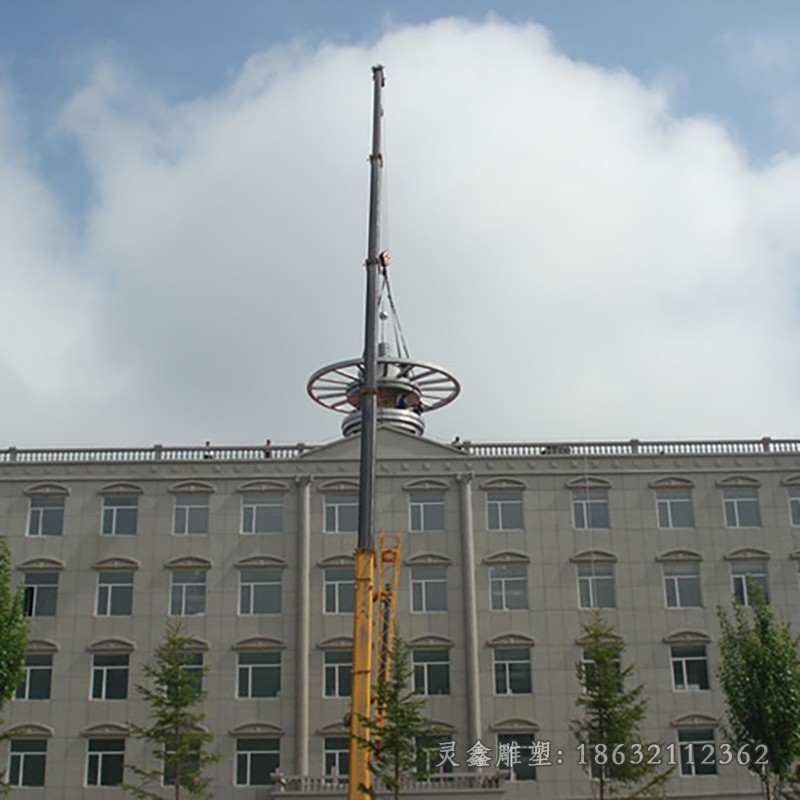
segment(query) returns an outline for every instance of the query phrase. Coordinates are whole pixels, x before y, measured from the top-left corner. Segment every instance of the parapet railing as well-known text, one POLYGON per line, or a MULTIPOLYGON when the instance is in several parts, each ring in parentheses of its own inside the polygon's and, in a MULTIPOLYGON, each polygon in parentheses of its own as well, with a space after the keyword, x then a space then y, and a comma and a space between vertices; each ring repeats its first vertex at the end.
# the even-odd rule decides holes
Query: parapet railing
MULTIPOLYGON (((800 440, 763 438, 751 440, 646 441, 637 439, 611 442, 476 443, 457 440, 450 444, 454 450, 473 457, 504 457, 513 458, 626 456, 749 455, 769 453, 776 454, 800 454, 800 440)), ((51 463, 60 464, 79 463, 188 462, 210 460, 245 462, 268 459, 296 459, 313 452, 317 447, 300 443, 292 445, 190 446, 167 446, 108 448, 21 448, 11 447, 0 451, 0 463, 51 463)))
MULTIPOLYGON (((401 790, 403 794, 440 793, 458 793, 479 792, 483 790, 501 790, 504 778, 498 774, 485 775, 475 774, 444 773, 433 775, 424 779, 407 779, 402 781, 401 790)), ((271 791, 272 795, 287 794, 308 797, 318 795, 342 794, 346 792, 348 783, 346 777, 330 776, 319 777, 278 775, 274 776, 271 791)), ((372 787, 379 796, 385 790, 377 783, 372 787)))

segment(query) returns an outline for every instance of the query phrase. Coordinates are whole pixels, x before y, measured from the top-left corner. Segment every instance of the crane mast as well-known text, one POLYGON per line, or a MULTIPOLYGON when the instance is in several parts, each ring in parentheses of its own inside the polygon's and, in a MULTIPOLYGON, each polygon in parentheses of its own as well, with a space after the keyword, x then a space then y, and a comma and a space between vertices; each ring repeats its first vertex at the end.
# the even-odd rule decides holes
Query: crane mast
POLYGON ((369 740, 372 732, 370 727, 371 711, 373 637, 373 605, 375 598, 375 576, 376 562, 374 529, 375 525, 376 431, 378 347, 378 285, 381 266, 380 243, 380 203, 383 162, 381 150, 382 94, 384 83, 384 69, 379 65, 373 68, 373 124, 370 160, 370 191, 368 249, 365 265, 367 278, 363 364, 363 380, 360 391, 361 426, 357 547, 355 553, 355 591, 351 694, 348 800, 357 800, 367 796, 371 785, 369 740))

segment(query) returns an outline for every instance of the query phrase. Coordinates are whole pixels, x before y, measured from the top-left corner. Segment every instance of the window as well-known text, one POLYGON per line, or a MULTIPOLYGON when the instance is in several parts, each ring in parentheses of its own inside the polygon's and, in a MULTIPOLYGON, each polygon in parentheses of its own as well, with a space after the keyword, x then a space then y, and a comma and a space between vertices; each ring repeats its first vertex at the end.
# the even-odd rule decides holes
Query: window
POLYGON ((55 572, 27 572, 25 576, 25 612, 27 616, 33 617, 56 616, 59 574, 55 572))
POLYGON ((177 494, 175 498, 174 521, 173 533, 181 535, 188 534, 207 534, 209 529, 209 495, 200 493, 191 493, 187 494, 177 494))
POLYGON ((749 574, 760 589, 766 601, 769 602, 769 589, 766 562, 758 560, 743 560, 731 562, 732 587, 733 593, 738 602, 746 606, 752 605, 751 593, 746 579, 749 574))
POLYGON ((59 536, 63 534, 63 528, 65 504, 65 497, 30 497, 30 503, 28 529, 28 536, 59 536))
POLYGON ((17 686, 15 698, 25 700, 46 700, 51 698, 52 666, 53 658, 51 654, 27 654, 24 661, 24 677, 17 686))
POLYGON ((790 487, 787 489, 790 511, 790 520, 792 526, 800 526, 800 487, 790 487))
POLYGON ((106 535, 133 535, 137 533, 138 510, 138 496, 122 496, 110 495, 103 498, 103 510, 102 533, 106 535))
POLYGON ((411 568, 411 586, 412 612, 438 612, 447 610, 447 590, 446 567, 442 566, 419 566, 411 568))
POLYGON ((581 563, 577 565, 578 572, 579 606, 583 608, 610 608, 615 607, 614 567, 612 563, 581 563))
POLYGON ((200 744, 189 746, 184 756, 180 759, 176 758, 176 749, 167 746, 164 751, 165 757, 164 763, 163 782, 163 786, 175 786, 179 766, 181 776, 187 776, 192 773, 199 773, 200 767, 200 744))
POLYGON ((98 653, 93 656, 91 699, 104 700, 112 700, 127 699, 128 693, 129 654, 110 654, 98 653))
POLYGON ((410 492, 410 528, 411 532, 440 531, 445 531, 445 517, 444 492, 429 492, 410 492))
POLYGON ((522 493, 519 489, 509 491, 488 491, 487 496, 487 513, 489 530, 523 530, 523 512, 522 493))
POLYGON ((757 488, 741 487, 739 488, 723 488, 723 500, 725 516, 726 527, 761 527, 761 520, 757 488))
POLYGON ((425 735, 415 737, 416 765, 417 772, 425 775, 448 774, 453 772, 453 763, 447 759, 443 764, 439 765, 442 760, 440 749, 440 743, 449 735, 444 733, 440 735, 425 735))
POLYGON ((530 648, 523 647, 521 648, 495 648, 494 655, 495 692, 499 695, 512 694, 528 694, 532 693, 530 648))
POLYGON ((663 563, 663 570, 664 584, 667 608, 702 607, 702 601, 699 564, 695 562, 681 562, 677 563, 663 563))
POLYGON ((206 570, 175 569, 172 573, 171 599, 170 614, 176 616, 186 616, 201 615, 205 613, 206 584, 206 570))
MULTIPOLYGON (((587 689, 596 689, 598 679, 594 671, 595 667, 595 662, 589 655, 590 651, 585 647, 582 651, 582 655, 580 664, 584 675, 584 686, 582 686, 582 694, 587 693, 587 689)), ((621 676, 622 670, 621 662, 618 657, 612 662, 617 674, 621 676)))
POLYGON ((356 532, 358 527, 358 494, 327 494, 324 500, 325 522, 325 532, 330 533, 356 532))
POLYGON ((505 610, 528 609, 527 574, 527 568, 524 564, 517 565, 498 565, 490 567, 490 583, 491 609, 496 611, 505 610))
POLYGON ((132 615, 133 591, 133 571, 99 571, 98 578, 96 612, 97 616, 128 616, 132 615))
POLYGON ((671 645, 671 659, 673 675, 673 688, 677 691, 686 691, 709 690, 709 682, 708 665, 706 653, 706 646, 702 644, 692 644, 688 645, 671 645))
POLYGON ((326 651, 324 655, 324 697, 351 697, 351 680, 352 658, 350 651, 326 651))
POLYGON ((574 527, 578 529, 608 529, 610 525, 608 498, 608 493, 606 489, 573 489, 572 494, 574 521, 574 527))
POLYGON ((280 768, 280 741, 276 738, 241 738, 237 740, 236 765, 236 786, 261 786, 271 784, 273 774, 280 768))
POLYGON ((123 779, 125 746, 125 739, 89 738, 87 748, 87 775, 86 782, 88 786, 115 786, 121 783, 123 779))
POLYGON ((238 674, 237 697, 241 699, 279 697, 281 688, 281 653, 273 651, 262 652, 240 652, 238 658, 238 674))
POLYGON ((349 772, 349 737, 325 737, 323 754, 324 758, 324 769, 326 775, 331 775, 346 776, 349 772))
POLYGON ((240 573, 240 603, 239 608, 240 614, 247 615, 280 614, 282 609, 282 569, 242 569, 240 573))
POLYGON ((22 787, 41 787, 45 785, 47 739, 31 739, 25 738, 23 739, 11 739, 8 774, 8 781, 11 786, 22 787))
POLYGON ((708 775, 713 775, 717 774, 714 730, 710 729, 687 729, 678 731, 681 775, 685 776, 708 775))
POLYGON ((687 488, 667 488, 656 490, 656 498, 658 522, 658 526, 662 528, 694 528, 694 521, 691 490, 687 488))
POLYGON ((283 495, 275 492, 270 494, 243 494, 242 499, 242 534, 268 534, 272 533, 279 534, 283 532, 283 495))
POLYGON ((513 772, 516 780, 536 780, 536 768, 529 763, 535 738, 533 733, 516 733, 512 734, 498 734, 498 753, 497 766, 509 768, 513 772))
POLYGON ((450 695, 449 651, 445 649, 439 650, 429 650, 417 650, 413 652, 414 688, 416 693, 426 695, 450 695))
POLYGON ((354 612, 355 588, 355 574, 353 566, 324 569, 324 613, 350 613, 354 612))
POLYGON ((195 694, 200 695, 203 690, 203 678, 205 673, 204 664, 204 654, 200 651, 189 651, 183 653, 184 661, 182 668, 185 673, 190 676, 190 684, 195 694))

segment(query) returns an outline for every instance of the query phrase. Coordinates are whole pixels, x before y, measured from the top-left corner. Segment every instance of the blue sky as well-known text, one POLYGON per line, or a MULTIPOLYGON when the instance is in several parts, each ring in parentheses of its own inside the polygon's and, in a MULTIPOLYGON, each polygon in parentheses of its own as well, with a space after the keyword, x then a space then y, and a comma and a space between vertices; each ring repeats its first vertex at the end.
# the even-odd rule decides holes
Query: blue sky
POLYGON ((320 441, 335 437, 338 422, 304 398, 305 377, 319 366, 360 352, 362 275, 357 271, 366 242, 366 180, 371 62, 387 64, 387 198, 395 290, 413 356, 447 364, 465 383, 461 400, 428 424, 431 435, 478 440, 796 435, 798 330, 796 210, 800 139, 800 10, 794 2, 414 2, 119 0, 59 2, 0 0, 0 173, 6 176, 5 224, 0 220, 0 261, 12 334, 0 348, 1 442, 20 445, 233 441, 320 441))

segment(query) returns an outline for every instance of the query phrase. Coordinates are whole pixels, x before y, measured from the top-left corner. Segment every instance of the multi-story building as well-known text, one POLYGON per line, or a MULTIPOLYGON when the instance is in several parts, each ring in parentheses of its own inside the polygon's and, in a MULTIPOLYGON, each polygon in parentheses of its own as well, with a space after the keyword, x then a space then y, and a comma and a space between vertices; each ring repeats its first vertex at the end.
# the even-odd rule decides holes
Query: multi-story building
MULTIPOLYGON (((676 762, 667 793, 674 798, 757 798, 758 783, 724 748, 724 701, 717 682, 718 605, 730 608, 734 594, 747 601, 744 575, 752 574, 784 616, 792 620, 800 607, 800 441, 658 442, 503 444, 440 443, 392 426, 390 416, 413 420, 415 411, 392 408, 379 429, 376 510, 378 528, 402 532, 402 568, 397 607, 398 627, 412 648, 415 687, 427 697, 427 712, 455 743, 455 775, 508 774, 500 746, 516 741, 523 749, 514 780, 475 790, 513 798, 577 798, 590 796, 591 786, 570 730, 579 688, 575 665, 583 659, 581 624, 596 607, 615 625, 649 701, 645 733, 663 763, 676 762), (491 749, 486 767, 468 770, 465 762, 477 741, 491 749), (533 742, 548 743, 550 765, 530 766, 533 742)), ((0 452, 0 513, 31 618, 25 682, 3 712, 10 737, 3 745, 10 778, 30 798, 114 797, 124 761, 146 762, 146 746, 128 736, 127 722, 144 723, 148 709, 134 690, 169 620, 181 620, 196 644, 196 663, 207 667, 205 713, 222 760, 212 767, 216 797, 257 798, 275 790, 300 798, 333 793, 346 767, 348 701, 358 469, 358 435, 322 445, 75 450, 7 450, 0 452), (279 787, 262 786, 277 769, 285 778, 279 787)))

